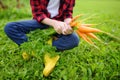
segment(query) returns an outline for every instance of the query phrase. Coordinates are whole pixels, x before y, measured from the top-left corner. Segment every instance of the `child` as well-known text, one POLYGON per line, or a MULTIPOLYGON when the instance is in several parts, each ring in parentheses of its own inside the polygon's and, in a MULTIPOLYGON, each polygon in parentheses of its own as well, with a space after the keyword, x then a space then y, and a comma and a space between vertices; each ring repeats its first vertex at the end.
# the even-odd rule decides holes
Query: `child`
POLYGON ((55 46, 59 52, 64 50, 71 49, 77 46, 79 42, 79 38, 78 37, 73 31, 69 24, 71 21, 73 10, 73 8, 75 4, 75 0, 30 0, 31 9, 32 9, 33 20, 28 20, 15 22, 11 22, 6 25, 4 30, 8 37, 13 40, 16 44, 21 45, 23 43, 28 41, 28 37, 25 35, 31 31, 38 29, 44 29, 49 27, 52 26, 56 32, 56 37, 59 39, 52 41, 52 46, 55 46))

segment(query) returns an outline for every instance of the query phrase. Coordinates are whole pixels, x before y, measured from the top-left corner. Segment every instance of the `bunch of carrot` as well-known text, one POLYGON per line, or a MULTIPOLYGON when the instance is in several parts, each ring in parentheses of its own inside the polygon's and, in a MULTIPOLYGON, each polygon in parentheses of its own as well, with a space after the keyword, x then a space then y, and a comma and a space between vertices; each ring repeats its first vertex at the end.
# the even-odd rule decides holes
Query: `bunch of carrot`
POLYGON ((75 21, 81 16, 83 15, 80 15, 82 14, 78 15, 71 19, 73 20, 71 21, 70 26, 73 28, 75 28, 76 33, 84 40, 90 44, 96 47, 92 40, 90 38, 96 39, 97 40, 103 43, 94 33, 96 33, 101 32, 106 34, 118 40, 119 42, 120 40, 120 39, 116 37, 109 33, 103 31, 95 28, 93 28, 89 27, 97 24, 81 24, 83 23, 79 21, 75 21))

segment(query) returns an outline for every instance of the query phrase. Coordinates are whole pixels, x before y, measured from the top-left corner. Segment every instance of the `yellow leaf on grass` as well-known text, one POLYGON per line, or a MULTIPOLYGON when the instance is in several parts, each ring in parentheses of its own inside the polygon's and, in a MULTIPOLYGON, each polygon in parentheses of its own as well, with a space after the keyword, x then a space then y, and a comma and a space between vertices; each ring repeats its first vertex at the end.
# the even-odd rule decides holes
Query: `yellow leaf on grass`
POLYGON ((50 38, 47 42, 47 44, 52 45, 52 38, 50 38))
POLYGON ((25 52, 24 53, 23 51, 22 56, 24 60, 29 60, 30 59, 30 55, 25 52))
POLYGON ((56 64, 60 57, 59 55, 56 56, 51 58, 47 53, 44 57, 44 63, 45 61, 44 65, 45 63, 45 67, 43 71, 43 75, 46 77, 49 76, 49 75, 53 70, 56 64))

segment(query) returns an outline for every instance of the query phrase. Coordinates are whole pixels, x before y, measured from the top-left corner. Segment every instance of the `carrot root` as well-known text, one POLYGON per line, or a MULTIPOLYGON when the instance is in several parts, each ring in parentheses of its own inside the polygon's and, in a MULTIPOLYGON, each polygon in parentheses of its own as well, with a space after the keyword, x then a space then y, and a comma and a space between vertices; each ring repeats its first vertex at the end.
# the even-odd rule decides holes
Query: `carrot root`
POLYGON ((95 44, 85 35, 87 34, 82 33, 77 30, 76 32, 77 32, 80 37, 84 39, 84 40, 90 44, 95 44))
POLYGON ((104 43, 104 42, 92 33, 86 33, 87 36, 88 34, 88 36, 97 40, 102 43, 104 43))
POLYGON ((70 25, 72 28, 75 27, 77 27, 79 24, 79 22, 71 22, 70 25))
POLYGON ((79 31, 85 33, 90 33, 97 32, 101 32, 101 30, 94 28, 83 26, 79 26, 79 31))

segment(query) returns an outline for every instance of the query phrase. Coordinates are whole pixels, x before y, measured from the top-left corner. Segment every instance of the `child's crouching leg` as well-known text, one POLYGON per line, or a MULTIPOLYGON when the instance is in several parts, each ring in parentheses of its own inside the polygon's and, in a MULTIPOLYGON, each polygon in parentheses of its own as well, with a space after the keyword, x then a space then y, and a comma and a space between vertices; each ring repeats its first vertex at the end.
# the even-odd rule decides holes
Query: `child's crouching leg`
POLYGON ((27 36, 23 33, 19 31, 19 28, 17 23, 15 22, 11 22, 9 23, 5 26, 4 31, 8 37, 12 40, 17 44, 20 45, 22 43, 27 41, 27 36))

